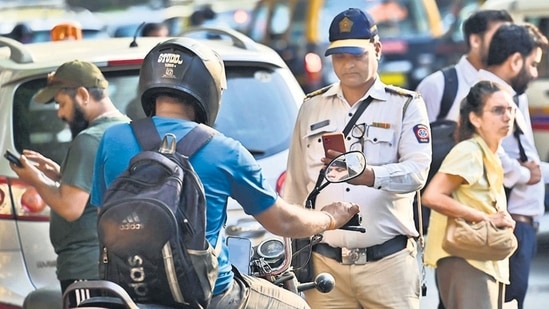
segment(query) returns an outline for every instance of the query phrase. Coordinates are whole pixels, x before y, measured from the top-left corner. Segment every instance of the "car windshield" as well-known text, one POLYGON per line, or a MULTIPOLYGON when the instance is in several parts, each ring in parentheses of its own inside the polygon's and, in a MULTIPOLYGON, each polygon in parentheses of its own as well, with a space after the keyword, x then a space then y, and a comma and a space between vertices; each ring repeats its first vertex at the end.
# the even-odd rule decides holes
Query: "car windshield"
MULTIPOLYGON (((223 92, 221 108, 214 127, 224 134, 240 141, 258 160, 287 149, 297 111, 295 100, 291 95, 281 74, 275 69, 262 67, 244 66, 233 67, 227 66, 228 89, 223 92)), ((14 99, 14 142, 17 150, 30 149, 36 150, 60 163, 71 140, 71 134, 67 125, 57 118, 56 104, 38 104, 32 100, 33 95, 41 88, 45 86, 45 79, 41 78, 24 82, 17 88, 14 99)), ((122 112, 133 118, 142 117, 143 113, 137 96, 138 70, 125 71, 104 72, 109 82, 109 93, 112 100, 122 112)))
POLYGON ((346 1, 334 0, 326 0, 319 19, 319 33, 322 37, 322 41, 327 42, 328 38, 330 24, 335 15, 351 7, 361 8, 371 14, 377 25, 380 37, 384 39, 395 38, 405 38, 421 36, 430 36, 430 30, 427 15, 424 7, 422 1, 412 0, 376 0, 372 1, 360 0, 350 0, 346 1))

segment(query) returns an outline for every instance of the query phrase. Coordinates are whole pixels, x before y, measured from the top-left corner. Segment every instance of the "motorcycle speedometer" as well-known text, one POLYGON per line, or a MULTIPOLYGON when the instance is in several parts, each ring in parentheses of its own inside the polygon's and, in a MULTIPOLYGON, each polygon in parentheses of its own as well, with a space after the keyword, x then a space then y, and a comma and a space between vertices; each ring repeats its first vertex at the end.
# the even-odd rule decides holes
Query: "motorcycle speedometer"
POLYGON ((257 254, 262 257, 266 259, 278 259, 284 257, 285 249, 284 244, 281 240, 275 239, 268 239, 263 241, 258 245, 257 250, 257 254))

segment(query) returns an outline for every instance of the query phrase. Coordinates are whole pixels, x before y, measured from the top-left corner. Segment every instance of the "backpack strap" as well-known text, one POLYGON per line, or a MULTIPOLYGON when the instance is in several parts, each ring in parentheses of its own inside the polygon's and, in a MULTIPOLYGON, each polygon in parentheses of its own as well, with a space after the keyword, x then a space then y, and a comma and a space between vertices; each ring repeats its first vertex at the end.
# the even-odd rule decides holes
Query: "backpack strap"
POLYGON ((151 118, 150 117, 147 117, 131 121, 130 125, 135 136, 142 150, 145 151, 153 150, 159 146, 161 142, 161 138, 151 118))
POLYGON ((213 138, 213 136, 217 133, 214 129, 203 124, 199 124, 195 127, 187 134, 177 143, 177 152, 178 152, 188 157, 192 156, 193 154, 213 138))
POLYGON ((440 120, 446 117, 455 99, 457 93, 458 83, 457 71, 455 66, 449 66, 441 69, 444 79, 444 86, 443 95, 441 101, 441 106, 440 111, 437 117, 437 120, 440 120))
MULTIPOLYGON (((177 144, 177 151, 182 154, 188 157, 192 156, 195 152, 212 139, 217 132, 214 129, 203 124, 199 124, 181 139, 177 144)), ((152 120, 150 117, 145 117, 131 122, 130 124, 139 144, 143 150, 153 150, 160 146, 161 138, 152 120)))

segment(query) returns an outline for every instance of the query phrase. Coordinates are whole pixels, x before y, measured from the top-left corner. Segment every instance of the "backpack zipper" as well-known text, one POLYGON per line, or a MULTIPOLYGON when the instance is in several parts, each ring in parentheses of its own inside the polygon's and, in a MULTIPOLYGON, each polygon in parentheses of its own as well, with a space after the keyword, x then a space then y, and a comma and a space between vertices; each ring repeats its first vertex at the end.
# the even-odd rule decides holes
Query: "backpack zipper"
POLYGON ((103 264, 108 264, 108 260, 107 249, 105 245, 103 248, 102 256, 102 260, 103 264))

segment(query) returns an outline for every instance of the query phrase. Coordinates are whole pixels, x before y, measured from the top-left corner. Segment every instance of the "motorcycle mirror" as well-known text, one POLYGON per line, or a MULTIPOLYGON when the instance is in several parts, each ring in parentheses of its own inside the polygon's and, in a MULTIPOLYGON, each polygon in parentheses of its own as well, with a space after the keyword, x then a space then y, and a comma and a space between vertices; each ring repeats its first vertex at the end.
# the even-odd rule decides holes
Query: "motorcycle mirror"
POLYGON ((345 153, 338 156, 331 161, 326 168, 325 177, 326 180, 331 183, 338 183, 345 182, 354 178, 362 174, 366 167, 366 159, 363 153, 359 151, 353 151, 345 153))

